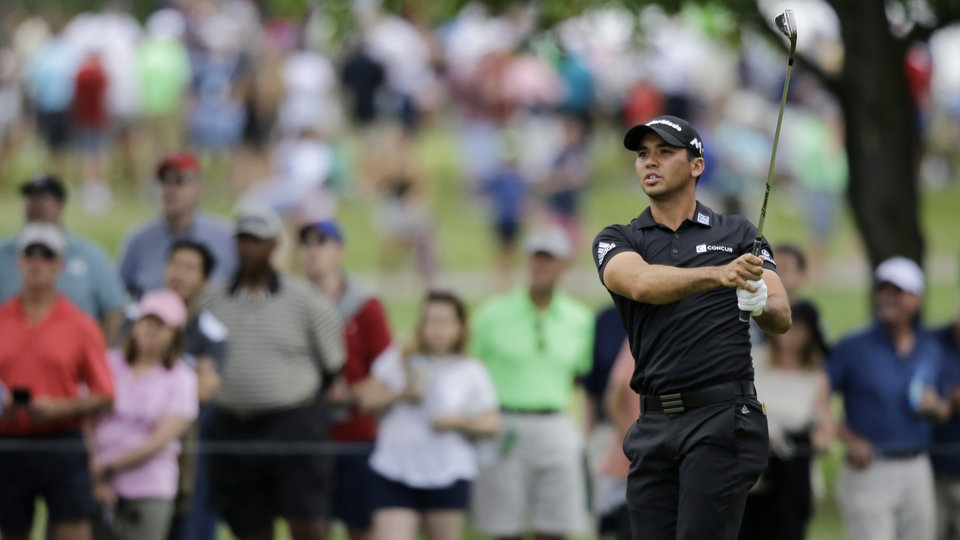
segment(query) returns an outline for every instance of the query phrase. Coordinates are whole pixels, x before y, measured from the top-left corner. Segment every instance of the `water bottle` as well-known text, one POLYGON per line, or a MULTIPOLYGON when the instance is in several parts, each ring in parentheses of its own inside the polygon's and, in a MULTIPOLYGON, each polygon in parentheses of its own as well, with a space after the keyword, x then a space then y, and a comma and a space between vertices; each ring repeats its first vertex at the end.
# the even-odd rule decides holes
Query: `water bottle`
POLYGON ((910 382, 908 390, 908 397, 911 408, 915 411, 919 410, 924 393, 929 385, 932 381, 928 381, 926 375, 927 371, 924 367, 920 367, 916 371, 910 382))

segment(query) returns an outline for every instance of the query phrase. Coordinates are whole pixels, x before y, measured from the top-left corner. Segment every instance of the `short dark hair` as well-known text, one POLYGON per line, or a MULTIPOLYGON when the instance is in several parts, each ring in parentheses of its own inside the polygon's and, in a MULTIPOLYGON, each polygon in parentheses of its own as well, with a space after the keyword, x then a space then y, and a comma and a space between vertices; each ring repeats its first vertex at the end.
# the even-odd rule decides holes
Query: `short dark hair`
POLYGON ((791 256, 796 260, 798 268, 801 272, 805 272, 807 265, 806 258, 802 250, 797 246, 793 244, 779 244, 774 247, 774 251, 791 256))
POLYGON ((202 262, 202 269, 204 278, 209 279, 216 265, 216 260, 212 253, 205 244, 189 239, 177 239, 171 246, 168 253, 168 261, 172 259, 176 252, 182 250, 188 250, 193 251, 200 255, 202 262))

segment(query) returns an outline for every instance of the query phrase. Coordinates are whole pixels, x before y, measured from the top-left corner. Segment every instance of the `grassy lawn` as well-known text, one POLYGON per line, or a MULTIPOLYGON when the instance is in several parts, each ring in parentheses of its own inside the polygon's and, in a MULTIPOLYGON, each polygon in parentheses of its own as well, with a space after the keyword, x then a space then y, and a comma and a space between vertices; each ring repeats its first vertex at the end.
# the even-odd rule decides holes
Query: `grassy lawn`
MULTIPOLYGON (((457 139, 445 128, 435 128, 426 133, 417 147, 434 187, 434 221, 441 272, 484 272, 490 265, 494 247, 481 204, 466 194, 459 176, 457 139)), ((595 180, 587 196, 583 235, 587 242, 604 224, 628 222, 647 204, 632 174, 632 159, 621 150, 618 131, 600 130, 596 137, 595 180)), ((861 278, 838 283, 811 283, 806 292, 820 307, 830 341, 869 322, 866 272, 861 278)), ((159 209, 155 197, 124 194, 111 214, 98 220, 84 216, 71 202, 66 223, 70 229, 98 240, 109 251, 115 254, 124 235, 136 224, 153 217, 159 209)), ((960 227, 960 190, 956 186, 922 196, 923 222, 930 257, 956 262, 960 227)), ((369 201, 348 197, 341 204, 340 218, 348 235, 347 267, 358 274, 373 275, 377 267, 377 243, 369 201)), ((21 224, 21 207, 14 186, 39 168, 40 159, 28 150, 13 157, 0 174, 0 235, 11 235, 21 224)), ((804 218, 789 190, 774 188, 766 233, 772 243, 789 241, 802 243, 805 233, 804 218)), ((808 538, 819 540, 842 540, 842 525, 832 498, 832 481, 839 462, 839 453, 820 458, 827 481, 827 493, 816 512, 808 538)), ((957 275, 935 272, 925 303, 925 320, 929 323, 943 323, 955 316, 958 296, 957 275)), ((843 213, 828 249, 834 270, 862 272, 857 265, 862 249, 847 212, 843 213)), ((395 332, 402 339, 410 335, 419 303, 401 291, 382 290, 395 332)), ((610 302, 594 276, 588 250, 582 249, 575 263, 580 275, 592 277, 567 284, 573 293, 596 308, 610 302)), ((232 204, 221 181, 211 179, 205 204, 213 212, 227 217, 232 204)), ((483 294, 471 296, 470 301, 475 306, 483 294)), ((763 179, 757 179, 759 191, 763 179)), ((758 205, 747 206, 749 212, 758 205)), ((285 530, 279 537, 287 538, 285 530)))

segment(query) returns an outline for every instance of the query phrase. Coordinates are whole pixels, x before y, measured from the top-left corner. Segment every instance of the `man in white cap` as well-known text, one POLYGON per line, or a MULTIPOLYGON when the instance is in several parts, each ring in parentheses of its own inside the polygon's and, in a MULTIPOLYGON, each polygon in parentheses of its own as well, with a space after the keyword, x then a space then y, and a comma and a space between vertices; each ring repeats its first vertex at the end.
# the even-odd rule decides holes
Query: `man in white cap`
MULTIPOLYGON (((282 222, 274 212, 262 207, 246 207, 237 212, 235 224, 238 270, 232 280, 210 289, 200 304, 227 326, 231 341, 206 439, 213 441, 269 441, 283 445, 315 444, 330 441, 323 401, 318 398, 320 389, 337 375, 345 359, 341 321, 334 305, 301 279, 275 271, 270 261, 282 229, 282 222)), ((275 519, 286 518, 294 540, 320 540, 326 537, 327 521, 331 512, 332 456, 302 453, 293 455, 213 454, 210 460, 211 484, 215 505, 238 539, 271 538, 275 519)))
POLYGON ((15 442, 63 447, 63 452, 36 451, 36 447, 6 448, 0 454, 0 534, 5 539, 28 539, 33 525, 36 497, 44 498, 54 539, 90 539, 89 517, 94 513, 93 486, 80 421, 110 408, 115 390, 107 364, 104 340, 96 322, 67 299, 56 287, 57 279, 64 267, 67 239, 59 227, 49 223, 30 223, 23 228, 16 241, 17 263, 23 285, 14 297, 0 306, 0 382, 13 395, 0 416, 0 447, 15 442))
POLYGON ((828 357, 827 370, 833 390, 842 394, 846 419, 840 425, 839 434, 846 452, 846 461, 839 475, 837 493, 849 540, 870 540, 880 538, 907 540, 933 540, 935 535, 934 486, 928 451, 932 439, 933 421, 942 420, 949 414, 949 405, 939 397, 935 389, 940 370, 940 351, 934 339, 919 326, 919 319, 924 283, 923 271, 915 262, 903 257, 894 257, 881 263, 875 270, 873 295, 876 321, 867 328, 840 341, 828 357))
POLYGON ((503 414, 503 428, 499 441, 499 458, 478 475, 473 496, 474 526, 482 533, 502 539, 522 537, 529 522, 540 539, 560 538, 584 533, 586 525, 585 480, 583 466, 583 437, 568 415, 575 379, 591 370, 595 318, 588 307, 559 290, 558 285, 572 255, 571 243, 562 229, 556 226, 535 231, 525 245, 529 257, 530 285, 490 300, 476 312, 471 330, 472 353, 486 364, 495 385, 503 414))
MULTIPOLYGON (((66 187, 60 178, 49 174, 40 174, 21 185, 20 190, 22 196, 25 224, 49 223, 60 227, 64 232, 66 245, 63 257, 63 270, 58 274, 57 289, 75 305, 100 322, 108 344, 113 343, 123 323, 126 296, 122 282, 108 255, 100 245, 88 238, 67 231, 64 226, 64 213, 68 196, 66 187)), ((0 302, 7 300, 20 290, 21 280, 15 261, 17 257, 16 237, 0 241, 0 302)))

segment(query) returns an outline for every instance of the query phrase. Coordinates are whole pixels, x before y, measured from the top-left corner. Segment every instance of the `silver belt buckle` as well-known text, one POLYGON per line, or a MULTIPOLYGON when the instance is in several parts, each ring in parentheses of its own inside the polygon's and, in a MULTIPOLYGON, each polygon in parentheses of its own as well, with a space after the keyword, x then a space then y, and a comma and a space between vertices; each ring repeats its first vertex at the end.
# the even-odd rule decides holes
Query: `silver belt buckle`
POLYGON ((670 414, 681 413, 685 411, 685 409, 682 397, 680 393, 675 393, 673 394, 667 394, 659 396, 659 398, 663 412, 670 414))

